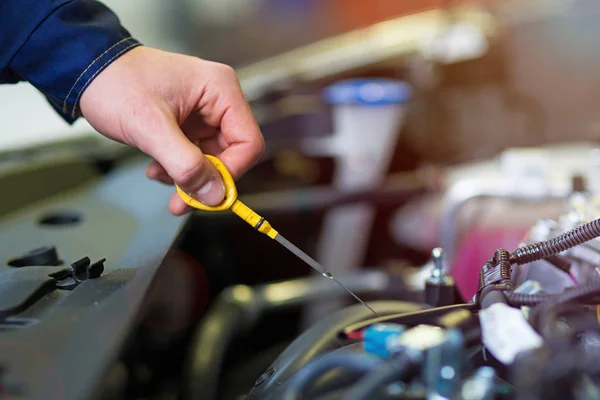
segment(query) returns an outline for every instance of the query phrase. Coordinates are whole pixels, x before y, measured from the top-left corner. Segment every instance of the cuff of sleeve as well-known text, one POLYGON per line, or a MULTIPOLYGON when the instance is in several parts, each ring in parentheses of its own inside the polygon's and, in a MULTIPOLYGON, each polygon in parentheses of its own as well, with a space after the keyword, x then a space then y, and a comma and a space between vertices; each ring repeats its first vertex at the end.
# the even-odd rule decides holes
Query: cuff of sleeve
POLYGON ((121 25, 117 16, 102 3, 95 0, 63 0, 55 2, 58 6, 44 19, 35 28, 31 34, 12 59, 8 66, 11 71, 29 82, 44 94, 55 109, 67 122, 72 123, 78 118, 78 105, 82 94, 92 81, 107 67, 122 55, 141 44, 121 25))
POLYGON ((49 98, 50 102, 55 108, 60 107, 56 110, 62 115, 64 119, 71 123, 78 118, 78 110, 79 102, 83 93, 96 77, 113 62, 117 60, 122 55, 136 47, 141 46, 140 42, 132 38, 126 38, 116 43, 105 51, 90 63, 82 72, 70 89, 62 104, 56 104, 56 99, 49 98))

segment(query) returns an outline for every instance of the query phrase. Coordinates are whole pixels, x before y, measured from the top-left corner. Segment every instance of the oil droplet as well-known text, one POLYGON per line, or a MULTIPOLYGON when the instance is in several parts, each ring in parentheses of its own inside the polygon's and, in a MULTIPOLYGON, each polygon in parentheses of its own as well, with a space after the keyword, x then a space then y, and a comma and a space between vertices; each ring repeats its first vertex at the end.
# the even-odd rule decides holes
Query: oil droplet
POLYGON ((322 275, 327 278, 332 279, 334 279, 333 275, 329 272, 323 272, 322 275))

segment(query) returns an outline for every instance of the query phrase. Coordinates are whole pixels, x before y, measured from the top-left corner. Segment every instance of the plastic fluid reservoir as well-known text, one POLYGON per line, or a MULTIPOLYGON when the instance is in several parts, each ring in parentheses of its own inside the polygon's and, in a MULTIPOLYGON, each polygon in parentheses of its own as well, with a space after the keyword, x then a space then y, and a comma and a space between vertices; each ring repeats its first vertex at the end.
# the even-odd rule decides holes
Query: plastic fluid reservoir
POLYGON ((412 96, 412 88, 408 83, 398 80, 379 78, 361 78, 341 81, 331 85, 325 89, 324 98, 332 107, 333 124, 334 132, 330 150, 330 155, 337 156, 338 161, 335 185, 342 189, 361 189, 377 186, 384 179, 396 145, 398 135, 405 116, 405 106, 412 96))
MULTIPOLYGON (((406 104, 412 95, 411 87, 403 81, 378 78, 342 80, 327 87, 324 92, 325 99, 332 107, 333 127, 334 131, 330 137, 313 141, 310 153, 335 157, 335 173, 332 184, 338 191, 347 192, 374 189, 382 183, 387 174, 404 118, 406 104)), ((375 208, 366 202, 338 206, 328 210, 324 218, 317 250, 317 259, 334 274, 342 276, 351 273, 361 267, 366 254, 375 213, 375 208)), ((308 326, 342 305, 332 302, 326 305, 321 304, 308 311, 306 321, 308 326)))

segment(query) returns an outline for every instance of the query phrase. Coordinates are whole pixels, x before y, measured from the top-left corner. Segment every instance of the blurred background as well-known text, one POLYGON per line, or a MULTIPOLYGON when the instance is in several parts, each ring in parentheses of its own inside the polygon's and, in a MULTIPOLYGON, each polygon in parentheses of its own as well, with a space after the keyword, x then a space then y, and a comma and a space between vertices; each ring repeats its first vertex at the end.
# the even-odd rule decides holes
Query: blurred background
MULTIPOLYGON (((489 38, 488 48, 473 60, 445 66, 434 78, 410 76, 410 62, 389 63, 387 73, 426 81, 412 82, 419 90, 411 109, 415 115, 403 135, 407 148, 421 156, 441 161, 485 157, 508 145, 526 145, 570 139, 595 137, 597 128, 596 116, 598 55, 595 51, 597 4, 587 0, 477 1, 408 0, 402 1, 378 0, 224 0, 219 2, 199 0, 133 0, 129 1, 107 0, 133 34, 147 45, 190 54, 230 64, 241 70, 254 63, 320 40, 404 15, 467 4, 490 14, 495 31, 489 38)), ((89 128, 82 120, 71 129, 55 116, 39 95, 25 83, 13 87, 5 86, 0 89, 3 127, 0 148, 7 149, 89 133, 89 128)), ((250 88, 256 85, 257 76, 249 76, 244 84, 250 88)), ((415 33, 425 41, 432 31, 415 33)), ((310 87, 315 82, 302 82, 310 87)), ((293 88, 299 91, 303 89, 301 85, 293 88)))
MULTIPOLYGON (((147 45, 230 64, 236 68, 245 93, 266 139, 267 153, 261 163, 237 183, 241 196, 292 241, 341 276, 377 269, 399 279, 399 286, 380 291, 364 289, 366 297, 406 299, 409 291, 421 287, 434 246, 444 246, 446 267, 455 277, 462 296, 470 299, 477 287, 477 271, 497 247, 516 248, 535 221, 560 214, 569 195, 586 187, 599 188, 600 168, 600 1, 588 0, 105 0, 135 37, 147 45)), ((39 199, 85 183, 99 172, 56 161, 41 175, 41 164, 31 167, 43 152, 111 161, 112 157, 100 154, 132 152, 99 136, 83 119, 68 127, 30 84, 0 85, 0 186, 16 195, 0 200, 0 216, 11 216, 39 199), (13 172, 15 161, 30 175, 13 172)), ((216 300, 223 289, 238 284, 251 285, 310 276, 310 268, 282 249, 275 248, 230 215, 196 213, 179 247, 203 273, 210 286, 210 299, 203 299, 202 311, 216 300)), ((249 341, 255 350, 271 348, 273 358, 293 336, 342 303, 313 304, 307 301, 302 312, 287 314, 275 330, 264 320, 249 341)), ((231 380, 245 375, 249 385, 271 360, 266 355, 249 370, 230 368, 231 380)), ((232 353, 251 359, 241 344, 232 353)), ((115 165, 98 164, 103 174, 115 165)), ((45 232, 52 242, 61 233, 45 232)))

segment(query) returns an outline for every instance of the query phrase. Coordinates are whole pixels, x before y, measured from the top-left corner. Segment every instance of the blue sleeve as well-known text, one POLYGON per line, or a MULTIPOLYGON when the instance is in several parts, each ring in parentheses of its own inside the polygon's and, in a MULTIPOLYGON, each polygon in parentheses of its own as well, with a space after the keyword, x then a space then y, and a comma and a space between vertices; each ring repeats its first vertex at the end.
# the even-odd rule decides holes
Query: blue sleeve
POLYGON ((28 81, 44 94, 52 105, 67 122, 71 123, 77 119, 79 101, 83 92, 97 75, 121 55, 140 44, 121 25, 119 20, 113 12, 100 2, 93 0, 0 0, 0 83, 15 83, 21 81, 28 81))

